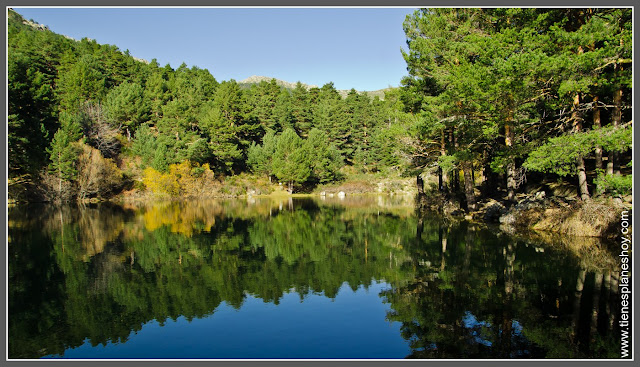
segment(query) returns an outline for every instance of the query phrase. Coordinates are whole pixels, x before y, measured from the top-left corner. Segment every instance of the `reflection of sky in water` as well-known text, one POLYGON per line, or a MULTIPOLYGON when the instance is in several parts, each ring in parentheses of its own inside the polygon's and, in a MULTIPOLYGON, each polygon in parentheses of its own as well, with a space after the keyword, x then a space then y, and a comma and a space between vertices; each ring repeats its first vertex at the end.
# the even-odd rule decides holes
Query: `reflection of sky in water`
POLYGON ((390 306, 383 303, 378 295, 390 286, 383 282, 373 282, 366 290, 362 285, 354 292, 347 284, 343 284, 335 298, 331 299, 322 294, 308 293, 301 301, 299 293, 291 292, 284 295, 278 305, 248 295, 237 310, 224 302, 220 304, 211 316, 190 321, 181 316, 175 321, 168 319, 161 325, 155 320, 149 322, 139 331, 130 335, 126 343, 109 343, 105 346, 92 347, 87 339, 82 346, 65 351, 64 358, 397 358, 405 356, 410 350, 407 341, 400 337, 400 323, 386 321, 385 316, 390 306))
MULTIPOLYGON (((480 321, 468 310, 462 320, 465 328, 472 330, 471 334, 474 342, 488 347, 492 347, 492 342, 483 338, 483 331, 488 331, 492 326, 490 322, 484 321, 480 321)), ((516 320, 512 320, 512 338, 523 338, 522 331, 523 329, 521 324, 516 320)))
MULTIPOLYGON (((577 331, 591 327, 592 305, 584 301, 576 311, 573 279, 587 277, 584 299, 591 299, 595 273, 581 274, 575 258, 550 246, 544 253, 530 245, 509 247, 510 256, 515 256, 514 279, 522 279, 515 291, 524 302, 504 302, 502 284, 495 279, 505 270, 505 240, 488 231, 443 223, 437 218, 416 219, 414 209, 376 196, 315 201, 308 199, 269 200, 258 198, 248 206, 244 201, 172 202, 123 209, 119 207, 49 208, 40 220, 31 220, 32 209, 12 214, 10 264, 19 276, 13 277, 10 315, 12 356, 34 357, 99 358, 358 358, 557 357, 606 356, 605 352, 620 350, 613 342, 592 353, 588 345, 592 337, 587 333, 580 352, 566 342, 573 317, 578 317, 577 331), (51 306, 67 311, 64 317, 38 311, 51 306), (43 287, 59 290, 40 297, 43 287), (55 276, 31 270, 51 268, 55 276), (31 325, 57 325, 44 331, 31 325), (388 283, 372 283, 370 279, 387 279, 388 283), (550 310, 556 318, 543 318, 550 310), (46 338, 61 342, 50 346, 46 338), (44 227, 44 234, 30 228, 44 227)), ((601 300, 601 314, 614 317, 601 300)), ((602 300, 616 301, 604 288, 602 300)))
POLYGON ((472 329, 473 339, 476 343, 491 347, 492 343, 491 341, 483 339, 481 336, 483 328, 491 328, 491 323, 484 321, 478 321, 474 315, 470 312, 468 310, 462 320, 465 328, 472 329))

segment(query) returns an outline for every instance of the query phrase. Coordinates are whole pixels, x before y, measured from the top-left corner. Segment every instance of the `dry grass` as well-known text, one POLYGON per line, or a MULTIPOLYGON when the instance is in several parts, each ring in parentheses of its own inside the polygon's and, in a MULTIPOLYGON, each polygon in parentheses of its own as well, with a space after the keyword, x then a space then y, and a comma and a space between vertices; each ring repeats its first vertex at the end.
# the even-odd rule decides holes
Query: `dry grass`
POLYGON ((605 239, 594 237, 574 236, 544 231, 519 231, 507 231, 513 236, 527 242, 537 244, 543 247, 548 246, 565 250, 573 254, 580 260, 583 267, 590 271, 604 271, 617 268, 620 264, 609 247, 609 243, 605 239))
POLYGON ((553 232, 571 236, 590 237, 609 237, 615 234, 619 219, 620 214, 625 207, 609 199, 597 199, 584 202, 579 201, 569 207, 555 207, 544 209, 537 208, 518 211, 514 213, 516 220, 514 224, 519 227, 531 228, 535 230, 553 232))

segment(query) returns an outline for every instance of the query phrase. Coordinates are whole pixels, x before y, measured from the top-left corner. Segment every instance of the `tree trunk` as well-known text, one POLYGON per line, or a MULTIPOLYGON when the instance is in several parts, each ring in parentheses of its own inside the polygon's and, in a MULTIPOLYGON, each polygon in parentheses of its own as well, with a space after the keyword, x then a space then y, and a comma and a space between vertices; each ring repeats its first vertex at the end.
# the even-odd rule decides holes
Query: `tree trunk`
POLYGON ((63 254, 65 250, 64 245, 64 224, 62 210, 62 205, 59 210, 61 227, 61 247, 63 254))
MULTIPOLYGON (((580 195, 582 200, 588 200, 590 197, 588 189, 585 164, 583 156, 579 155, 576 159, 576 165, 578 177, 578 183, 580 195)), ((580 101, 580 95, 578 92, 574 97, 572 116, 571 118, 573 122, 573 131, 576 133, 580 133, 582 130, 582 120, 577 111, 580 101)))
POLYGON ((58 195, 61 202, 62 200, 62 178, 61 159, 61 153, 58 153, 58 162, 59 180, 59 190, 58 195))
POLYGON ((474 184, 471 173, 472 167, 472 163, 466 160, 463 164, 464 178, 465 190, 465 194, 467 202, 467 207, 469 211, 476 211, 476 200, 474 190, 474 184))
POLYGON ((614 153, 612 152, 610 152, 608 158, 606 169, 606 174, 609 175, 613 175, 614 171, 614 153))
MULTIPOLYGON (((612 119, 612 123, 614 127, 619 127, 622 123, 622 96, 623 92, 621 87, 614 92, 613 102, 614 100, 614 107, 612 119)), ((612 164, 613 164, 612 169, 614 174, 619 175, 620 173, 620 157, 618 152, 612 152, 611 156, 613 157, 612 164)), ((622 66, 617 65, 616 69, 622 72, 622 66)))
MULTIPOLYGON (((456 168, 454 168, 454 176, 453 174, 454 179, 453 183, 454 183, 453 191, 455 192, 459 192, 460 190, 460 183, 459 170, 456 168)), ((458 137, 455 133, 453 136, 454 152, 457 152, 459 149, 458 137)))
MULTIPOLYGON (((611 306, 612 302, 611 291, 611 271, 609 270, 604 273, 603 278, 603 288, 604 286, 603 292, 605 307, 605 312, 604 319, 608 321, 611 314, 611 306)), ((607 333, 610 333, 611 329, 605 329, 607 333)))
POLYGON ((581 199, 583 200, 589 200, 590 196, 589 194, 587 182, 586 171, 584 160, 581 156, 578 156, 576 160, 577 167, 578 173, 578 181, 581 199))
POLYGON ((443 231, 441 239, 441 258, 440 271, 444 271, 446 263, 445 254, 446 253, 448 236, 449 229, 447 227, 447 229, 443 231))
MULTIPOLYGON (((610 295, 611 298, 616 301, 619 300, 618 288, 619 284, 619 272, 613 271, 615 272, 611 272, 611 276, 610 295)), ((613 329, 615 320, 616 312, 611 312, 609 315, 609 325, 611 331, 613 329)))
POLYGON ((580 310, 582 294, 583 289, 586 276, 586 268, 581 264, 581 268, 578 274, 574 296, 573 303, 572 331, 572 334, 575 339, 578 329, 578 325, 580 317, 580 310))
MULTIPOLYGON (((601 119, 600 110, 597 104, 598 102, 598 96, 593 97, 593 125, 596 129, 601 127, 601 119)), ((595 166, 596 170, 602 170, 603 168, 602 156, 603 154, 601 145, 596 145, 595 150, 595 166)))
POLYGON ((417 183, 418 192, 420 195, 424 195, 424 183, 422 177, 419 175, 417 175, 416 183, 417 183))
POLYGON ((603 274, 596 272, 595 275, 595 283, 593 293, 593 297, 592 314, 590 332, 590 340, 591 344, 595 342, 595 338, 597 333, 598 320, 600 300, 600 296, 603 277, 603 274))
MULTIPOLYGON (((448 172, 445 171, 441 169, 441 180, 439 184, 440 184, 440 191, 445 192, 446 192, 446 185, 448 181, 448 172)), ((443 130, 442 128, 441 135, 440 148, 440 152, 441 156, 445 156, 446 154, 445 132, 444 128, 443 130)))
MULTIPOLYGON (((506 167, 507 185, 507 201, 514 201, 515 199, 516 182, 515 181, 515 160, 511 157, 509 157, 506 167)), ((513 130, 511 125, 507 124, 505 126, 505 144, 509 150, 513 145, 514 135, 513 130)))
POLYGON ((475 186, 475 173, 474 168, 472 163, 470 168, 471 170, 471 175, 472 181, 474 184, 475 186))
POLYGON ((516 256, 514 246, 511 244, 507 244, 503 250, 503 254, 505 262, 505 267, 503 272, 504 278, 504 302, 502 311, 502 321, 500 346, 502 350, 502 357, 506 358, 510 357, 510 353, 512 348, 513 320, 512 305, 514 285, 514 265, 516 256))
POLYGON ((417 243, 419 246, 421 239, 424 228, 424 219, 422 215, 420 215, 417 224, 417 228, 416 235, 417 243))
POLYGON ((368 238, 365 237, 364 244, 365 242, 365 263, 368 263, 368 238))
MULTIPOLYGON (((450 189, 451 193, 456 193, 455 183, 456 177, 456 169, 454 168, 451 172, 450 183, 449 181, 450 189)), ((450 144, 454 144, 454 137, 455 131, 454 133, 454 128, 452 127, 449 132, 449 140, 450 144)), ((453 152, 455 153, 455 148, 453 152)))

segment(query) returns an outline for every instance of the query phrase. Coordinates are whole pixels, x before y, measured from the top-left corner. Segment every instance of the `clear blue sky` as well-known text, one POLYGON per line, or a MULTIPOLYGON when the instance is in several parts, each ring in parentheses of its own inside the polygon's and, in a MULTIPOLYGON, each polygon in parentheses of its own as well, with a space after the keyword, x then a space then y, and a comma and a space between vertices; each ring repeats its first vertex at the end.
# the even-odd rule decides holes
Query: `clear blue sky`
POLYGON ((134 56, 148 60, 156 58, 161 65, 169 64, 175 69, 182 63, 208 69, 218 81, 233 79, 241 80, 253 75, 273 77, 291 82, 299 81, 320 86, 332 80, 337 89, 375 90, 398 85, 402 76, 406 74, 406 65, 399 50, 406 47, 402 25, 406 15, 412 13, 414 9, 406 8, 168 8, 24 8, 16 7, 15 10, 26 18, 48 26, 52 31, 78 39, 89 37, 100 43, 116 45, 122 50, 128 50, 134 56))

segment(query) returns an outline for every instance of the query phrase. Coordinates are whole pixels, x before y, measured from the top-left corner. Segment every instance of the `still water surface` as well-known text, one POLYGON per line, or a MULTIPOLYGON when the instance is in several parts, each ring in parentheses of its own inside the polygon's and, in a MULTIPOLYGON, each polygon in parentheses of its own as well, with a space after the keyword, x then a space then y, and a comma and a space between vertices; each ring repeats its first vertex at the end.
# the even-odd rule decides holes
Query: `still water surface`
POLYGON ((120 205, 64 206, 16 206, 9 208, 8 248, 9 284, 9 359, 36 358, 498 358, 619 358, 617 264, 605 245, 591 240, 509 235, 496 229, 462 222, 456 224, 433 215, 416 215, 411 200, 389 197, 363 197, 341 200, 283 199, 188 201, 120 205))

